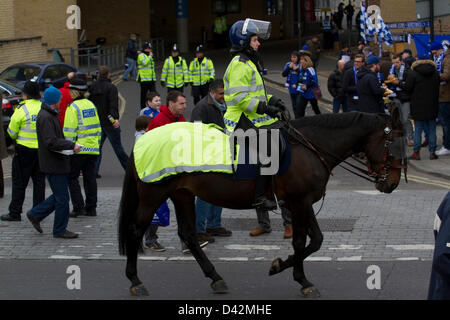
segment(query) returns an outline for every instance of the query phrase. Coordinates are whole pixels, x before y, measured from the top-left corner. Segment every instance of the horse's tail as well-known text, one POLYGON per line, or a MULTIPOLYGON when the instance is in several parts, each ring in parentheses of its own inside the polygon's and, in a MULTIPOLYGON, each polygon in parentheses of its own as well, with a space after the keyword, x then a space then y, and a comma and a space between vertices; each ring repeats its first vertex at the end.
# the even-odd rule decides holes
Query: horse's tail
MULTIPOLYGON (((136 231, 135 222, 139 201, 139 197, 137 191, 137 182, 134 175, 135 170, 133 153, 131 153, 126 170, 125 176, 124 178, 122 194, 119 211, 118 233, 119 247, 119 252, 122 256, 127 254, 127 243, 136 231)), ((142 243, 139 244, 139 249, 142 250, 142 243)))

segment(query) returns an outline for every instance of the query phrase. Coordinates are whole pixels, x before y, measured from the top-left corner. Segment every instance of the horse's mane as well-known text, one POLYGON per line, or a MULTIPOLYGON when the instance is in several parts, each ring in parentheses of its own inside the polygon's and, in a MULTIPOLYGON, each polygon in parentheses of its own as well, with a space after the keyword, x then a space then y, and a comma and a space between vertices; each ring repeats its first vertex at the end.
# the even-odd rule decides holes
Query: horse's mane
POLYGON ((330 114, 324 114, 305 117, 291 121, 291 124, 298 129, 306 127, 318 127, 334 129, 339 129, 360 127, 371 130, 372 129, 376 129, 384 125, 388 116, 383 114, 372 114, 356 112, 348 112, 350 113, 330 114))

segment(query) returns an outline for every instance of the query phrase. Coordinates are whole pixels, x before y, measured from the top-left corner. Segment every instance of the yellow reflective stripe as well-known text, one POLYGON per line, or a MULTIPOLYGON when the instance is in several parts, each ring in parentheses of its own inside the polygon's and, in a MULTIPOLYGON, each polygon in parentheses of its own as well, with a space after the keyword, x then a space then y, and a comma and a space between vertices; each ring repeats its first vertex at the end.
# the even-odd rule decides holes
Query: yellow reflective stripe
POLYGON ((245 111, 245 112, 250 113, 252 113, 255 106, 257 106, 259 104, 259 100, 253 97, 252 97, 249 104, 248 105, 245 111))
POLYGON ((37 138, 33 138, 21 136, 18 136, 17 140, 28 141, 37 141, 37 138))
POLYGON ((168 174, 175 174, 181 172, 205 171, 212 170, 218 170, 222 171, 226 170, 227 171, 232 170, 232 166, 230 165, 218 164, 220 165, 210 165, 188 166, 181 166, 166 168, 163 169, 150 175, 146 176, 141 179, 144 182, 150 182, 168 174))
POLYGON ((12 136, 17 136, 18 134, 19 133, 12 130, 8 127, 7 129, 8 133, 12 136))

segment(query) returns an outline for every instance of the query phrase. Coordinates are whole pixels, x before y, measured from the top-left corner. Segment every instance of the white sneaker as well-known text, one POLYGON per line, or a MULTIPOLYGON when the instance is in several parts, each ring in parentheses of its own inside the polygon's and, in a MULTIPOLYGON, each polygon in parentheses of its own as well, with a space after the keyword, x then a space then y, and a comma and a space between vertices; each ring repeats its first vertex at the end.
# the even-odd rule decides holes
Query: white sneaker
POLYGON ((449 150, 444 147, 442 147, 442 148, 437 151, 436 150, 436 155, 440 156, 445 155, 450 155, 450 150, 449 150))

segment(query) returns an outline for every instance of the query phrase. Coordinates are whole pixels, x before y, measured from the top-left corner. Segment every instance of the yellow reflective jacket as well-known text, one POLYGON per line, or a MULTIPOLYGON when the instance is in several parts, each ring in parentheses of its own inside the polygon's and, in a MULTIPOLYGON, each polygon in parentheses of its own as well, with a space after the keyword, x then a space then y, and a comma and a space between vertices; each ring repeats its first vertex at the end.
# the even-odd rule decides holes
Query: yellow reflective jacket
POLYGON ((180 57, 177 63, 175 64, 172 56, 171 56, 165 60, 162 71, 161 77, 161 81, 166 82, 166 86, 170 88, 179 88, 183 86, 187 83, 191 82, 191 80, 187 64, 184 58, 180 57))
POLYGON ((197 57, 190 63, 189 70, 193 86, 198 86, 203 85, 210 81, 210 80, 214 80, 215 76, 215 72, 214 67, 212 60, 208 59, 205 56, 200 64, 197 57))
POLYGON ((29 148, 36 149, 38 148, 38 144, 36 128, 36 119, 38 114, 41 109, 42 102, 37 99, 28 99, 19 104, 15 110, 11 118, 7 131, 13 140, 16 140, 18 145, 19 144, 29 148))
POLYGON ((225 98, 227 109, 224 115, 224 120, 226 128, 229 132, 234 132, 242 114, 250 120, 256 128, 266 125, 269 125, 279 120, 277 118, 273 118, 266 114, 257 114, 257 108, 260 100, 267 103, 271 96, 266 94, 261 74, 258 71, 254 63, 244 56, 236 55, 232 60, 228 66, 224 76, 225 98))
POLYGON ((152 56, 148 56, 144 53, 140 53, 138 57, 137 62, 138 71, 137 76, 137 80, 141 82, 150 81, 156 81, 156 77, 155 70, 154 60, 152 56))
POLYGON ((69 104, 66 110, 63 130, 66 140, 68 140, 78 144, 83 145, 83 150, 78 154, 89 154, 98 155, 100 151, 101 129, 100 123, 97 110, 94 104, 89 99, 78 99, 69 104))

